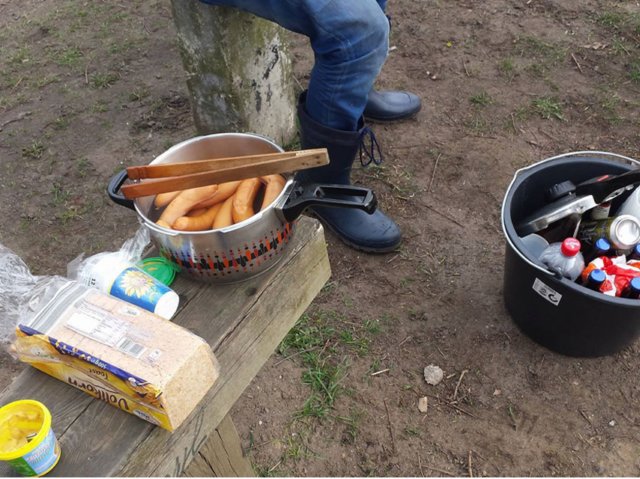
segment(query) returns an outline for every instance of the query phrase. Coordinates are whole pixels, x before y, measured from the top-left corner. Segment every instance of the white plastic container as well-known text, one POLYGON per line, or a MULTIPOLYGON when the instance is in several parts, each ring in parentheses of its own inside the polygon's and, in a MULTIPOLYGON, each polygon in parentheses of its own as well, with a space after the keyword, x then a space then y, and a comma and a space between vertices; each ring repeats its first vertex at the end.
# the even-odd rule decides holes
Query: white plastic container
POLYGON ((521 238, 526 248, 531 254, 534 258, 540 258, 542 253, 549 245, 548 241, 544 238, 537 234, 533 233, 521 238))
POLYGON ((634 191, 630 195, 619 208, 616 214, 618 216, 627 214, 635 217, 640 221, 640 187, 636 187, 634 191))
POLYGON ((97 289, 154 313, 165 319, 171 319, 177 310, 179 302, 179 296, 171 289, 138 267, 126 260, 119 253, 103 253, 91 257, 84 262, 78 273, 78 282, 97 289))

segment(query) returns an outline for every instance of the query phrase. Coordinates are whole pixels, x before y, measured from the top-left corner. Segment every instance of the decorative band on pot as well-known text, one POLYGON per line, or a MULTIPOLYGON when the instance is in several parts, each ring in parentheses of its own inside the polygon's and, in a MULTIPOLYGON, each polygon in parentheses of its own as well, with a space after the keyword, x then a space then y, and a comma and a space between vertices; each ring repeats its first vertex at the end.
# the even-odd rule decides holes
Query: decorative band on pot
POLYGON ((291 239, 295 231, 296 221, 290 223, 286 223, 283 228, 279 228, 265 236, 256 240, 246 242, 242 247, 223 251, 213 251, 205 253, 194 253, 189 249, 176 249, 171 246, 160 246, 160 254, 170 260, 192 276, 201 277, 219 277, 233 275, 243 275, 258 270, 263 270, 267 262, 274 263, 279 259, 285 250, 285 246, 291 239))

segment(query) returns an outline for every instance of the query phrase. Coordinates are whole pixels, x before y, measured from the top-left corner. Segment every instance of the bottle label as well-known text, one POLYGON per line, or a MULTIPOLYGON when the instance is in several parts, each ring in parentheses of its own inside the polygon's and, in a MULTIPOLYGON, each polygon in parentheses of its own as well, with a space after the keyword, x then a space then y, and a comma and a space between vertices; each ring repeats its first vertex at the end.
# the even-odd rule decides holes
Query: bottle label
POLYGON ((136 267, 130 267, 125 269, 117 276, 109 290, 109 294, 133 304, 149 311, 154 312, 159 299, 165 294, 171 291, 168 287, 140 269, 136 267))
POLYGON ((561 302, 562 295, 541 281, 540 279, 536 278, 533 284, 533 288, 538 294, 551 303, 556 306, 561 302))

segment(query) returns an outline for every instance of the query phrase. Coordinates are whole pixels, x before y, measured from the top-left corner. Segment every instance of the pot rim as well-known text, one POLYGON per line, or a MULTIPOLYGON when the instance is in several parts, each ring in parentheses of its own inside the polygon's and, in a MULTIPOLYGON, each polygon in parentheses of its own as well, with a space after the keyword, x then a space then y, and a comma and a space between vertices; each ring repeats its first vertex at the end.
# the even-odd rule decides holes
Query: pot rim
MULTIPOLYGON (((272 214, 272 210, 276 210, 284 204, 293 187, 294 179, 283 175, 287 180, 283 189, 280 193, 269 206, 250 217, 238 223, 221 228, 195 231, 183 231, 175 230, 160 226, 148 218, 146 214, 142 212, 137 198, 133 202, 135 210, 139 217, 143 222, 146 227, 158 233, 170 236, 192 235, 201 236, 213 233, 231 233, 257 222, 261 221, 264 216, 268 214, 272 214)), ((285 150, 268 137, 254 133, 247 133, 229 132, 227 133, 217 133, 193 137, 176 144, 172 146, 152 160, 149 164, 159 164, 179 150, 186 147, 191 144, 211 138, 238 137, 251 137, 263 140, 274 147, 275 151, 280 152, 284 152, 285 150)))

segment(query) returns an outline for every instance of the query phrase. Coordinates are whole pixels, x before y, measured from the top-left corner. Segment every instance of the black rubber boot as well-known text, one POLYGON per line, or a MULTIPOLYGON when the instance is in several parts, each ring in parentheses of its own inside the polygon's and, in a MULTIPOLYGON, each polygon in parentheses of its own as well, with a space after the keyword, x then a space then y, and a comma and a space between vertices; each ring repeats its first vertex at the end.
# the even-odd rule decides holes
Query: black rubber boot
POLYGON ((368 120, 379 122, 389 122, 401 120, 412 116, 418 113, 421 108, 421 99, 416 95, 406 91, 380 91, 372 90, 369 94, 366 106, 364 112, 364 117, 368 120))
MULTIPOLYGON (((324 183, 350 185, 350 176, 352 164, 359 151, 364 128, 354 131, 335 130, 320 124, 311 118, 306 112, 304 106, 305 92, 298 101, 298 115, 300 124, 301 142, 302 149, 327 148, 331 164, 322 167, 299 171, 295 178, 302 183, 324 183)), ((353 248, 370 253, 384 253, 394 250, 401 241, 401 234, 397 224, 378 209, 371 215, 361 210, 346 208, 314 207, 310 209, 326 227, 339 236, 341 240, 353 248)))

